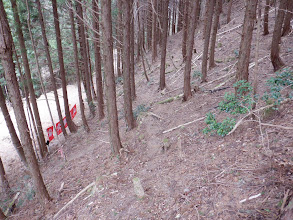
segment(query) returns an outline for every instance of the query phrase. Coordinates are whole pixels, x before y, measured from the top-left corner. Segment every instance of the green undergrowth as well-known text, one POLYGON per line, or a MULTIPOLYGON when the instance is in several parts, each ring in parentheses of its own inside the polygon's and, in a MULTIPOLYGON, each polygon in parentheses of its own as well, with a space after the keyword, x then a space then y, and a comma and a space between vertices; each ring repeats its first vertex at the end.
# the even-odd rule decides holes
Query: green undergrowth
POLYGON ((207 127, 203 129, 203 133, 211 135, 217 134, 223 137, 225 136, 232 130, 236 123, 236 120, 242 115, 246 114, 251 111, 254 104, 260 100, 264 100, 266 103, 266 105, 274 105, 272 107, 265 109, 264 114, 269 114, 271 115, 274 111, 278 110, 278 106, 286 99, 293 99, 293 68, 285 68, 278 72, 277 72, 275 77, 271 77, 267 82, 268 90, 260 99, 258 95, 253 96, 253 89, 251 83, 243 80, 237 82, 232 86, 236 89, 236 93, 225 93, 223 101, 220 102, 217 108, 219 111, 218 115, 225 113, 230 115, 221 121, 218 121, 215 114, 208 112, 206 115, 205 123, 207 124, 207 127))

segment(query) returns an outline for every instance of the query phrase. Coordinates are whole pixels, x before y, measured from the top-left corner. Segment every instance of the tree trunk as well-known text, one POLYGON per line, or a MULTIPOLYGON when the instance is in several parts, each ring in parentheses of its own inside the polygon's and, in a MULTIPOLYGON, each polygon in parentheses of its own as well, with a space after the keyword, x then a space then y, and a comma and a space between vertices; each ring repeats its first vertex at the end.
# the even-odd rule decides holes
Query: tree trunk
POLYGON ((269 33, 268 23, 269 21, 269 12, 270 4, 270 0, 266 0, 264 12, 264 16, 263 25, 264 29, 263 31, 263 35, 268 35, 269 33))
POLYGON ((135 42, 134 37, 134 22, 133 5, 133 0, 130 0, 130 79, 131 95, 131 99, 134 100, 135 100, 136 96, 135 85, 135 77, 134 73, 135 67, 134 62, 134 48, 135 42))
POLYGON ((122 77, 121 63, 122 57, 122 23, 122 0, 117 0, 117 8, 118 12, 117 19, 117 38, 117 46, 116 44, 117 52, 117 73, 118 77, 122 77))
POLYGON ((183 29, 182 46, 182 52, 183 62, 187 61, 186 60, 186 47, 187 35, 189 23, 189 0, 185 0, 184 8, 184 12, 183 29))
POLYGON ((197 7, 199 7, 199 3, 198 5, 199 0, 195 0, 197 1, 191 3, 192 10, 191 15, 191 22, 189 22, 188 33, 187 49, 187 53, 185 65, 184 78, 184 93, 183 100, 186 101, 192 96, 190 84, 190 80, 191 64, 193 51, 194 39, 194 35, 196 27, 198 15, 196 12, 198 11, 197 7))
POLYGON ((216 8, 215 9, 215 13, 216 11, 214 18, 212 32, 211 41, 210 52, 209 63, 209 67, 210 69, 216 66, 215 61, 215 52, 216 40, 218 28, 220 15, 221 10, 222 0, 217 0, 216 8))
MULTIPOLYGON (((93 80, 92 65, 90 51, 89 37, 88 30, 87 26, 85 26, 86 43, 86 48, 88 60, 89 75, 90 85, 90 89, 92 97, 92 99, 97 100, 97 94, 96 96, 93 80)), ((86 14, 86 11, 85 12, 86 14)))
POLYGON ((123 31, 124 29, 123 38, 123 80, 124 102, 124 106, 126 122, 129 129, 133 129, 135 126, 135 121, 133 115, 132 107, 131 86, 131 76, 130 78, 131 72, 131 59, 130 54, 131 56, 130 41, 130 36, 131 32, 130 29, 131 23, 130 25, 131 20, 130 11, 130 4, 129 0, 122 0, 123 10, 123 31))
POLYGON ((228 24, 231 20, 231 14, 232 8, 233 0, 229 0, 228 8, 227 13, 227 18, 226 23, 228 24))
POLYGON ((275 21, 275 25, 272 38, 271 51, 271 56, 270 54, 272 64, 274 68, 274 71, 278 71, 280 69, 285 65, 280 56, 280 46, 279 44, 281 40, 282 28, 283 23, 285 14, 284 9, 285 11, 287 0, 281 0, 280 3, 278 13, 275 21))
POLYGON ((63 50, 62 46, 60 29, 59 20, 59 16, 57 10, 57 0, 52 0, 53 12, 54 20, 54 24, 56 35, 57 48, 58 54, 58 58, 60 70, 61 79, 62 83, 62 88, 64 104, 65 113, 66 117, 66 121, 70 132, 74 133, 77 132, 77 127, 73 121, 72 121, 69 109, 68 98, 67 91, 67 87, 66 76, 63 57, 63 50))
POLYGON ((23 149, 23 148, 18 137, 13 124, 9 113, 6 104, 5 99, 1 86, 0 87, 0 104, 1 110, 5 120, 13 145, 15 148, 22 162, 27 166, 27 164, 23 149))
POLYGON ((179 0, 178 13, 178 19, 177 28, 177 32, 180 32, 182 30, 183 26, 184 10, 185 6, 184 5, 185 0, 179 0))
POLYGON ((37 104, 35 93, 33 86, 32 80, 26 48, 22 30, 21 28, 21 24, 17 8, 16 2, 15 0, 11 0, 11 4, 12 6, 14 19, 15 23, 16 31, 18 37, 18 41, 21 49, 21 54, 24 68, 25 72, 26 80, 30 95, 30 99, 31 101, 35 119, 37 127, 37 133, 38 137, 41 156, 44 157, 48 151, 46 147, 44 134, 37 104))
POLYGON ((53 88, 54 95, 57 109, 59 120, 63 134, 65 135, 63 136, 67 136, 67 134, 63 121, 62 113, 61 111, 59 99, 57 91, 56 82, 53 70, 52 62, 50 53, 49 48, 48 40, 47 39, 45 27, 42 13, 40 1, 38 0, 36 0, 37 7, 39 14, 39 20, 41 28, 42 36, 45 49, 46 56, 48 64, 49 71, 50 73, 50 77, 53 88))
POLYGON ((165 78, 166 54, 167 42, 168 16, 168 10, 169 0, 164 0, 162 3, 163 18, 162 21, 163 19, 162 25, 163 23, 162 41, 161 50, 161 57, 160 76, 160 82, 159 89, 162 90, 166 87, 165 82, 165 78))
MULTIPOLYGON (((93 0, 92 2, 93 12, 93 21, 94 37, 94 41, 95 61, 96 83, 97 91, 98 111, 99 120, 101 120, 105 117, 104 110, 103 89, 102 75, 101 66, 101 59, 100 44, 100 40, 99 19, 99 9, 97 4, 97 0, 93 0)), ((118 72, 118 76, 122 74, 120 72, 119 74, 120 68, 120 59, 119 62, 117 61, 119 64, 118 68, 117 66, 118 72)), ((117 51, 119 51, 117 55, 119 58, 121 53, 119 46, 117 46, 117 51)), ((119 27, 117 30, 120 33, 119 27)), ((118 36, 120 39, 120 34, 118 36)), ((117 1, 120 2, 120 1, 121 0, 117 1)))
POLYGON ((284 36, 288 35, 291 31, 291 20, 293 16, 293 4, 292 0, 287 0, 287 10, 284 20, 283 28, 282 32, 282 36, 284 36))
POLYGON ((79 37, 80 49, 82 60, 81 64, 83 75, 85 79, 85 84, 86 84, 85 88, 87 100, 91 115, 93 118, 95 115, 95 107, 92 98, 90 87, 89 71, 88 60, 87 52, 86 47, 86 39, 84 23, 83 18, 84 20, 82 6, 80 1, 76 1, 76 12, 78 16, 78 29, 79 37))
POLYGON ((148 3, 147 20, 146 25, 147 23, 147 48, 150 49, 152 48, 152 20, 153 19, 152 14, 152 1, 154 0, 149 0, 148 3))
POLYGON ((176 18, 177 12, 176 14, 177 10, 177 3, 175 2, 173 3, 172 12, 172 35, 174 35, 176 31, 176 22, 177 16, 176 18))
POLYGON ((113 55, 112 25, 111 12, 111 2, 107 0, 101 0, 102 29, 103 43, 103 56, 104 66, 107 71, 105 75, 106 88, 107 106, 109 125, 110 142, 114 154, 118 155, 122 146, 120 139, 118 123, 118 119, 116 99, 116 88, 114 76, 113 55))
POLYGON ((12 46, 13 42, 10 28, 8 22, 5 10, 2 1, 0 1, 0 57, 4 71, 8 89, 14 111, 17 124, 23 146, 24 151, 32 177, 37 195, 40 199, 40 203, 46 200, 50 200, 50 197, 46 188, 43 181, 36 158, 34 152, 25 115, 18 84, 12 54, 12 46))
POLYGON ((157 33, 158 35, 157 30, 157 0, 152 0, 153 5, 152 6, 152 11, 153 9, 152 16, 152 62, 156 62, 155 61, 157 57, 157 33))
POLYGON ((80 77, 79 63, 78 54, 77 42, 75 29, 75 25, 72 4, 71 0, 69 2, 70 6, 69 11, 70 20, 71 28, 72 40, 74 52, 74 62, 76 74, 77 83, 79 100, 81 116, 82 118, 83 126, 86 132, 88 132, 90 131, 85 115, 84 108, 84 104, 82 96, 81 84, 80 77))
MULTIPOLYGON (((257 26, 256 42, 255 51, 255 65, 253 73, 253 97, 255 101, 252 106, 253 111, 256 107, 256 100, 255 100, 257 93, 258 85, 258 81, 259 67, 258 69, 259 50, 260 32, 261 32, 260 28, 261 22, 261 0, 258 5, 258 9, 257 26)), ((255 115, 252 116, 255 117, 255 115)))
POLYGON ((6 194, 9 197, 11 193, 11 191, 8 180, 7 180, 5 171, 1 157, 0 158, 0 176, 2 188, 2 193, 6 194))
POLYGON ((238 81, 243 80, 248 81, 249 71, 248 67, 249 67, 250 54, 251 48, 252 37, 255 19, 256 19, 256 10, 258 2, 257 0, 248 0, 247 3, 245 11, 242 34, 240 46, 239 55, 237 66, 236 75, 236 81, 238 81))
POLYGON ((210 39, 211 31, 212 21, 214 10, 215 0, 210 0, 209 5, 207 17, 206 23, 205 27, 206 25, 204 36, 204 47, 202 59, 202 82, 206 82, 207 80, 207 70, 208 54, 210 39))

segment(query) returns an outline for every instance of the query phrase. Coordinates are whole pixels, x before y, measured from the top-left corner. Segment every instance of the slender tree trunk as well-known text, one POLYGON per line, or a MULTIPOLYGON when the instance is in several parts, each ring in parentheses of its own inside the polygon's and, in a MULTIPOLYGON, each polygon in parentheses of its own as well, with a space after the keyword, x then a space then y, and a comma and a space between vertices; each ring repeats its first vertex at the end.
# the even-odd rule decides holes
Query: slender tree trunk
POLYGON ((8 196, 11 194, 11 191, 8 180, 7 180, 5 171, 1 157, 0 158, 0 175, 2 188, 2 192, 8 196))
POLYGON ((248 81, 249 71, 249 64, 251 48, 252 37, 255 19, 256 19, 256 12, 258 1, 256 0, 248 0, 247 3, 245 11, 242 34, 240 46, 238 64, 237 62, 236 81, 238 81, 243 80, 248 81))
POLYGON ((52 0, 53 12, 54 20, 54 24, 56 35, 57 48, 58 54, 58 58, 62 83, 62 90, 63 94, 64 106, 66 118, 66 120, 69 130, 74 133, 77 132, 77 127, 73 121, 72 121, 69 109, 68 98, 67 91, 67 87, 66 76, 63 57, 63 51, 61 39, 61 35, 59 21, 59 17, 57 9, 57 0, 52 0))
POLYGON ((131 99, 134 100, 135 100, 136 96, 135 85, 135 77, 134 73, 135 67, 134 62, 134 48, 135 42, 134 37, 134 22, 133 5, 133 0, 130 0, 130 79, 131 95, 131 99))
MULTIPOLYGON (((19 70, 20 78, 21 82, 24 86, 24 94, 26 101, 27 105, 27 109, 29 122, 29 126, 32 124, 34 131, 34 133, 31 128, 30 126, 30 132, 32 139, 32 141, 36 156, 38 161, 40 160, 38 156, 37 149, 36 151, 35 138, 38 142, 38 146, 40 146, 39 139, 37 135, 37 126, 35 120, 35 119, 33 116, 33 114, 30 103, 28 91, 28 88, 25 81, 24 76, 22 73, 22 71, 20 63, 18 57, 17 52, 14 45, 13 43, 13 52, 15 56, 16 61, 18 70, 19 70), (30 121, 31 119, 32 121, 32 122, 30 121)), ((25 163, 25 166, 27 166, 27 163, 25 163)), ((46 93, 42 91, 44 94, 46 93)))
POLYGON ((9 93, 14 111, 17 124, 23 146, 24 151, 30 170, 37 194, 41 202, 48 200, 50 200, 50 197, 43 181, 36 158, 34 152, 25 115, 18 84, 16 75, 15 70, 12 53, 12 46, 13 42, 10 28, 8 22, 5 10, 2 1, 0 1, 0 57, 4 71, 9 93))
POLYGON ((84 128, 86 132, 89 132, 90 130, 85 115, 84 108, 84 104, 82 96, 81 84, 80 77, 79 63, 78 54, 77 42, 75 29, 75 25, 73 12, 73 8, 71 0, 69 2, 70 6, 69 11, 70 20, 71 28, 72 40, 74 52, 74 62, 76 74, 77 83, 79 100, 80 109, 83 125, 84 128))
POLYGON ((152 29, 153 27, 152 22, 154 17, 151 16, 153 16, 152 11, 153 11, 152 8, 152 1, 154 0, 149 0, 148 3, 147 20, 146 25, 147 23, 147 48, 150 49, 152 48, 152 37, 153 37, 152 33, 152 29))
POLYGON ((44 134, 37 104, 35 93, 33 86, 32 80, 27 53, 27 52, 23 35, 21 27, 21 24, 17 8, 16 2, 15 0, 11 0, 11 4, 12 6, 14 19, 15 23, 16 31, 18 37, 18 41, 21 49, 21 54, 23 62, 27 84, 29 90, 31 103, 32 103, 32 106, 37 127, 37 132, 39 143, 39 145, 42 158, 46 155, 47 151, 44 134))
POLYGON ((95 107, 92 99, 90 87, 89 70, 88 63, 88 59, 86 47, 86 38, 84 24, 83 18, 84 19, 83 13, 82 6, 80 1, 76 1, 76 7, 78 18, 78 28, 80 45, 80 49, 82 60, 82 70, 85 80, 86 85, 85 88, 88 105, 90 109, 91 116, 95 116, 95 107))
POLYGON ((293 4, 292 0, 287 0, 287 11, 285 15, 283 27, 282 34, 282 36, 284 36, 288 35, 291 31, 291 20, 293 16, 293 4))
POLYGON ((177 10, 177 3, 175 2, 173 3, 172 12, 172 35, 174 35, 176 31, 176 22, 177 16, 176 18, 177 12, 176 14, 177 10))
POLYGON ((191 3, 192 10, 191 13, 191 20, 189 23, 188 32, 187 49, 187 53, 185 65, 184 78, 184 93, 183 100, 186 101, 192 96, 190 83, 190 79, 191 65, 193 49, 194 41, 194 35, 197 22, 198 14, 195 12, 199 11, 197 9, 197 7, 199 7, 198 0, 197 0, 191 3))
POLYGON ((184 17, 185 1, 186 0, 179 0, 178 18, 177 31, 178 32, 180 32, 181 31, 183 27, 184 17))
POLYGON ((126 122, 129 129, 133 129, 135 126, 135 121, 133 115, 132 107, 131 86, 131 61, 130 36, 131 32, 130 29, 131 23, 130 25, 131 19, 130 14, 130 2, 127 0, 122 0, 123 10, 123 31, 124 29, 123 38, 123 79, 124 101, 124 106, 126 122))
POLYGON ((209 67, 210 69, 216 66, 215 61, 215 52, 216 40, 218 28, 220 15, 221 10, 222 0, 217 0, 216 8, 215 9, 215 13, 216 11, 214 18, 212 32, 211 41, 210 52, 209 63, 209 67))
POLYGON ((138 28, 137 33, 137 50, 135 62, 139 62, 141 55, 141 45, 143 40, 143 36, 141 30, 141 20, 142 14, 139 10, 140 4, 139 6, 139 2, 138 0, 136 4, 137 16, 137 30, 138 28))
POLYGON ((183 62, 187 61, 186 60, 186 47, 187 35, 189 23, 189 0, 185 0, 185 2, 184 7, 185 5, 184 12, 183 29, 182 47, 182 50, 183 62))
POLYGON ((208 17, 210 6, 212 0, 207 0, 205 1, 204 10, 203 17, 203 21, 204 25, 203 23, 202 39, 206 39, 205 38, 206 29, 208 21, 208 17))
POLYGON ((142 54, 141 52, 142 58, 142 60, 141 58, 143 66, 144 74, 146 78, 147 82, 149 82, 149 80, 146 69, 144 60, 144 56, 143 47, 142 50, 142 54))
POLYGON ((204 46, 202 62, 202 82, 206 82, 207 80, 207 70, 208 54, 210 39, 211 31, 212 21, 214 10, 215 0, 210 0, 208 12, 207 16, 206 25, 204 36, 204 46))
POLYGON ((152 62, 156 62, 155 61, 157 57, 157 33, 158 35, 157 30, 157 0, 152 0, 152 31, 152 62))
MULTIPOLYGON (((16 150, 22 162, 27 166, 27 164, 23 149, 23 148, 18 137, 13 124, 9 113, 6 104, 5 99, 1 86, 0 87, 0 104, 1 110, 5 120, 12 142, 12 143, 16 150)), ((29 103, 28 104, 29 106, 29 103)))
POLYGON ((41 5, 39 0, 36 0, 37 7, 39 14, 39 20, 41 28, 42 35, 45 51, 49 69, 51 82, 52 83, 55 100, 58 114, 59 119, 62 131, 63 131, 64 136, 67 136, 67 133, 64 124, 59 100, 57 91, 56 82, 54 75, 51 57, 49 49, 49 46, 47 38, 46 33, 42 12, 41 5))
POLYGON ((159 89, 162 90, 166 87, 165 82, 165 78, 166 54, 167 42, 168 16, 168 10, 169 0, 164 0, 162 3, 163 19, 163 23, 162 21, 163 27, 162 39, 161 52, 161 58, 160 77, 160 84, 159 89))
POLYGON ((272 64, 274 68, 274 71, 278 71, 280 69, 285 65, 280 56, 280 45, 282 31, 282 27, 284 19, 285 13, 284 11, 286 7, 287 0, 281 0, 280 3, 277 16, 275 21, 275 25, 272 38, 271 51, 271 56, 270 54, 272 64))
POLYGON ((87 26, 85 26, 86 42, 86 48, 88 60, 89 77, 90 83, 90 89, 92 97, 92 99, 97 100, 97 94, 96 96, 93 80, 93 75, 92 66, 90 50, 90 46, 88 38, 89 38, 88 30, 87 26))
MULTIPOLYGON (((46 93, 44 84, 38 59, 38 54, 36 50, 36 46, 35 45, 34 40, 31 29, 30 20, 30 13, 29 9, 28 0, 26 0, 26 6, 28 14, 27 19, 27 24, 32 46, 36 63, 38 75, 40 82, 42 91, 45 97, 46 102, 50 117, 51 121, 51 122, 56 133, 57 134, 57 130, 54 122, 50 106, 47 96, 47 93, 46 93)), ((33 126, 35 124, 34 121, 33 116, 32 118, 33 122, 33 126)), ((55 90, 54 93, 54 97, 55 95, 55 91, 57 95, 57 90, 55 90)), ((58 134, 57 136, 58 141, 59 139, 58 134)), ((55 100, 55 102, 57 106, 57 102, 55 100)), ((56 89, 56 86, 55 87, 56 89)), ((58 99, 58 96, 57 97, 58 99)), ((59 99, 58 100, 59 102, 59 99)), ((29 108, 30 110, 30 107, 29 108)), ((57 109, 58 111, 58 108, 57 109)))
MULTIPOLYGON (((100 45, 99 14, 99 10, 97 2, 97 0, 93 0, 92 4, 93 10, 93 24, 94 34, 95 42, 94 40, 95 60, 95 64, 96 80, 97 94, 98 108, 98 112, 99 120, 101 120, 105 117, 104 110, 103 89, 102 75, 101 66, 101 58, 100 45)), ((120 71, 120 60, 118 61, 117 59, 117 63, 119 63, 119 66, 117 67, 118 71, 118 76, 121 75, 120 71)), ((117 55, 120 58, 121 51, 120 46, 117 46, 117 51, 119 51, 117 55)), ((118 36, 120 40, 120 30, 121 26, 119 24, 119 28, 116 30, 119 32, 118 36)), ((120 2, 120 1, 121 0, 117 1, 120 2)))
MULTIPOLYGON (((255 52, 255 65, 253 73, 253 96, 255 100, 255 98, 257 93, 258 85, 258 77, 259 71, 258 67, 259 51, 260 31, 261 32, 260 28, 261 18, 261 0, 258 5, 258 10, 257 27, 256 45, 255 52)), ((256 99, 252 107, 253 111, 256 107, 256 99)), ((252 116, 255 117, 255 115, 252 116)))
POLYGON ((264 29, 263 31, 263 35, 268 35, 269 33, 268 23, 269 21, 269 12, 270 4, 270 0, 266 0, 264 12, 264 16, 263 25, 264 29))
POLYGON ((226 23, 228 24, 231 20, 231 14, 232 8, 233 0, 229 0, 228 9, 227 14, 227 18, 226 23))
POLYGON ((116 99, 116 87, 114 77, 113 54, 112 26, 111 13, 111 3, 107 0, 101 0, 102 29, 103 43, 103 59, 105 67, 107 70, 105 79, 106 85, 107 108, 108 114, 109 125, 110 141, 112 149, 114 154, 118 155, 122 146, 120 139, 118 123, 118 119, 116 99))
POLYGON ((117 50, 117 71, 118 77, 122 77, 121 63, 122 57, 122 23, 122 0, 117 0, 117 8, 118 12, 117 19, 117 46, 116 44, 117 50))

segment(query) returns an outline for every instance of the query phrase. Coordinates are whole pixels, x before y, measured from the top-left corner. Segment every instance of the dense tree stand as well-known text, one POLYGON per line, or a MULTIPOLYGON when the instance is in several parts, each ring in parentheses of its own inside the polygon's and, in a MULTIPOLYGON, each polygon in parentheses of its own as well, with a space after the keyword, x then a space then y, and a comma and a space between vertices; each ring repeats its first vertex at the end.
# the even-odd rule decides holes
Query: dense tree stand
POLYGON ((23 145, 24 151, 37 194, 40 200, 40 202, 44 202, 50 200, 50 197, 44 183, 33 148, 25 115, 18 84, 16 76, 12 53, 12 44, 13 42, 10 29, 2 1, 0 1, 0 56, 5 74, 6 79, 9 92, 11 99, 12 104, 16 118, 18 129, 20 133, 21 141, 23 145))

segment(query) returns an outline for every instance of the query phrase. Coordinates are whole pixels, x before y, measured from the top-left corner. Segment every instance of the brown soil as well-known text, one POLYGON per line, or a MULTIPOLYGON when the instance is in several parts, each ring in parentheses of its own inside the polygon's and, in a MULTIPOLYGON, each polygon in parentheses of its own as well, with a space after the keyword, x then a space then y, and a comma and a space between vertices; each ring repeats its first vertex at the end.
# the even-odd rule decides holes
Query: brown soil
MULTIPOLYGON (((119 111, 119 123, 122 142, 125 148, 120 157, 112 157, 106 121, 98 122, 97 118, 89 120, 91 131, 88 135, 80 126, 77 134, 70 135, 63 143, 63 150, 67 158, 66 163, 57 150, 62 146, 56 140, 51 147, 53 152, 47 160, 41 164, 42 173, 53 201, 42 207, 36 199, 32 199, 32 186, 19 162, 10 160, 7 170, 7 176, 15 191, 21 191, 21 199, 10 219, 50 219, 68 202, 78 193, 89 184, 96 180, 96 190, 88 190, 59 215, 58 219, 214 219, 277 219, 280 214, 280 208, 285 192, 293 187, 293 137, 292 130, 264 126, 260 128, 258 123, 245 122, 231 135, 223 138, 218 136, 207 136, 202 133, 206 123, 202 120, 163 134, 166 130, 202 117, 209 111, 218 112, 214 109, 223 98, 225 92, 232 91, 233 79, 226 83, 230 88, 213 93, 207 92, 228 78, 206 85, 193 78, 194 83, 204 89, 193 94, 192 99, 187 102, 177 99, 171 103, 159 104, 157 102, 182 94, 183 70, 181 51, 181 32, 168 38, 166 90, 162 92, 158 91, 159 69, 159 60, 150 66, 151 71, 147 71, 151 82, 147 83, 143 75, 141 62, 136 65, 137 98, 134 104, 134 109, 142 105, 149 108, 147 112, 139 114, 136 129, 127 131, 123 115, 122 85, 117 83, 117 99, 119 111), (147 196, 140 200, 135 195, 132 181, 135 176, 139 178, 147 196), (239 203, 243 200, 261 194, 256 198, 239 203), (58 190, 64 182, 64 188, 60 194, 58 190), (174 64, 170 62, 172 55, 174 64), (164 144, 168 150, 163 150, 164 144)), ((224 68, 236 62, 235 51, 239 49, 241 27, 218 37, 216 52, 217 67, 209 71, 208 82, 227 74, 224 68)), ((293 103, 285 103, 277 112, 262 120, 266 123, 293 127, 293 103)), ((269 88, 264 84, 268 78, 274 75, 270 61, 268 57, 259 63, 259 94, 263 94, 269 88)), ((219 33, 228 30, 242 23, 243 19, 243 1, 238 1, 233 9, 234 15, 233 20, 227 25, 222 24, 219 33)), ((282 38, 281 53, 286 64, 292 65, 293 55, 293 42, 292 35, 282 38)), ((272 34, 261 36, 259 58, 269 55, 272 34)), ((197 33, 195 43, 198 54, 194 54, 194 58, 202 52, 202 40, 201 33, 197 33)), ((192 73, 200 70, 201 59, 194 61, 192 73)), ((251 62, 254 62, 255 35, 252 48, 251 62)), ((270 15, 270 22, 274 20, 274 11, 270 15)), ((80 125, 80 118, 74 120, 80 125)), ((270 23, 270 33, 274 24, 270 23)), ((225 15, 220 18, 225 21, 225 15)))

